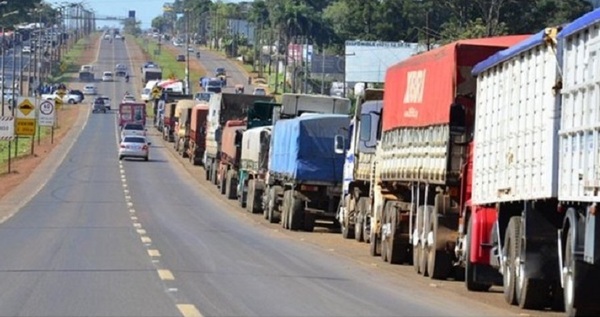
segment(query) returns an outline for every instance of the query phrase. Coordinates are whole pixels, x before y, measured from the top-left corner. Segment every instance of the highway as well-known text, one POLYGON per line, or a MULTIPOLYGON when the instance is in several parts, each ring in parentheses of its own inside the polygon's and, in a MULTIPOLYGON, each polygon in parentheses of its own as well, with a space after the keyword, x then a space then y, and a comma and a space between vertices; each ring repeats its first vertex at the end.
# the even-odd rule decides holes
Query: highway
MULTIPOLYGON (((205 182, 191 176, 150 126, 152 144, 149 162, 130 160, 118 161, 116 116, 114 112, 90 114, 78 138, 56 170, 39 192, 15 215, 0 225, 0 316, 344 316, 516 316, 510 310, 497 308, 470 298, 446 292, 436 292, 420 285, 407 286, 372 267, 360 265, 351 260, 291 238, 288 233, 270 229, 247 220, 243 213, 218 198, 205 182)), ((112 70, 117 63, 130 65, 125 45, 119 41, 102 41, 96 71, 112 70)), ((97 83, 100 93, 112 97, 114 106, 127 90, 133 91, 132 82, 97 83)))

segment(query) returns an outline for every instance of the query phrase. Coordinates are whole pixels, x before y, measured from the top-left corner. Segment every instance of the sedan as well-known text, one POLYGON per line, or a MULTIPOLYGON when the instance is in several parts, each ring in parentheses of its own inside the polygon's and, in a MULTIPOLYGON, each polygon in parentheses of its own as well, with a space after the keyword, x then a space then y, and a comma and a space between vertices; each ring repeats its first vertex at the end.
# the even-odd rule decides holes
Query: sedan
POLYGON ((149 147, 151 143, 147 141, 146 137, 142 136, 127 136, 121 141, 118 156, 120 161, 121 160, 126 157, 142 158, 146 161, 150 160, 149 159, 149 147))
POLYGON ((178 62, 181 62, 185 61, 185 55, 178 55, 176 59, 178 62))
POLYGON ((145 137, 146 135, 146 130, 144 126, 142 124, 138 123, 126 123, 123 127, 121 131, 121 139, 123 139, 128 136, 141 136, 145 137))

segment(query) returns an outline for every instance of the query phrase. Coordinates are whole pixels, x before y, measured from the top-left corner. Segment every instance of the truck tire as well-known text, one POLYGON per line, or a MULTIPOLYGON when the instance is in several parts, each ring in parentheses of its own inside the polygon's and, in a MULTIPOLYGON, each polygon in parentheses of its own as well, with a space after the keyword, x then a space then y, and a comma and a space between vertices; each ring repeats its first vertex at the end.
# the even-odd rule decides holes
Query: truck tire
POLYGON ((506 231, 504 242, 503 255, 505 258, 505 266, 503 269, 503 288, 504 298, 506 302, 512 305, 517 304, 516 287, 516 264, 515 262, 520 255, 521 223, 521 216, 514 216, 510 218, 506 231))
POLYGON ((217 179, 218 181, 217 175, 218 171, 217 166, 217 164, 215 160, 214 159, 211 163, 210 174, 211 179, 211 183, 214 185, 217 185, 217 179))
POLYGON ((228 170, 226 173, 226 181, 225 196, 229 199, 237 199, 237 179, 236 174, 234 170, 228 170))
POLYGON ((269 188, 268 197, 268 206, 267 210, 269 223, 276 223, 280 221, 280 219, 276 215, 276 210, 278 207, 277 198, 280 190, 281 190, 279 186, 274 186, 269 188))
POLYGON ((423 274, 426 269, 423 265, 423 255, 424 251, 422 243, 422 234, 424 226, 425 219, 424 215, 426 211, 427 207, 425 206, 419 206, 416 213, 414 230, 413 235, 413 268, 417 274, 423 274))
POLYGON ((468 223, 467 232, 465 240, 466 245, 465 250, 465 284, 466 288, 470 291, 483 292, 487 291, 491 288, 492 284, 485 284, 476 282, 475 272, 475 268, 477 264, 472 263, 470 259, 470 254, 471 244, 470 239, 472 230, 472 217, 470 217, 468 223))
POLYGON ((399 230, 398 213, 396 209, 394 201, 387 201, 385 205, 383 217, 385 229, 387 231, 382 237, 382 250, 381 255, 383 260, 388 262, 391 264, 400 264, 408 261, 409 252, 408 246, 397 239, 397 230, 399 230))
POLYGON ((365 218, 368 202, 368 197, 361 197, 358 201, 355 216, 354 233, 354 237, 356 241, 360 242, 364 241, 364 226, 365 218))
POLYGON ((296 231, 304 228, 305 213, 305 209, 304 202, 301 198, 297 198, 293 189, 289 195, 289 212, 288 216, 290 220, 289 225, 289 229, 296 231))
MULTIPOLYGON (((379 256, 381 253, 381 226, 377 226, 377 224, 374 216, 369 218, 370 223, 369 252, 370 256, 379 256)), ((374 213, 381 213, 381 210, 375 209, 377 210, 373 210, 374 213)), ((380 215, 377 219, 381 219, 380 215)))
POLYGON ((356 201, 351 193, 344 197, 345 203, 345 215, 340 223, 342 234, 343 239, 354 239, 354 227, 350 225, 351 221, 351 218, 354 218, 356 207, 356 201))
POLYGON ((289 196, 290 190, 285 190, 283 194, 283 201, 281 207, 281 225, 283 229, 288 229, 289 227, 289 211, 290 205, 289 196))
POLYGON ((220 170, 219 171, 219 191, 221 195, 225 195, 226 191, 227 183, 226 174, 227 173, 220 170))
POLYGON ((210 164, 206 164, 208 165, 204 166, 205 178, 206 181, 209 181, 210 179, 210 169, 211 165, 210 164))
POLYGON ((254 189, 255 183, 254 179, 250 179, 247 183, 247 190, 245 207, 248 212, 253 213, 255 212, 254 204, 255 202, 255 193, 254 189))
POLYGON ((304 226, 303 230, 307 232, 312 232, 314 231, 315 223, 315 217, 313 214, 304 212, 304 226))
POLYGON ((532 264, 526 260, 526 254, 527 253, 526 246, 527 244, 522 242, 527 238, 524 235, 524 230, 522 229, 523 221, 521 221, 519 233, 519 261, 515 261, 515 270, 516 274, 515 279, 516 286, 515 290, 515 294, 517 298, 518 306, 523 309, 541 309, 552 305, 552 299, 550 291, 552 285, 550 280, 538 279, 531 278, 525 273, 531 271, 527 266, 532 264))
POLYGON ((452 271, 452 263, 450 255, 445 248, 447 244, 444 238, 451 235, 448 228, 444 226, 445 215, 442 215, 435 206, 430 213, 430 231, 428 234, 432 236, 433 245, 428 246, 428 272, 431 279, 446 280, 452 271))

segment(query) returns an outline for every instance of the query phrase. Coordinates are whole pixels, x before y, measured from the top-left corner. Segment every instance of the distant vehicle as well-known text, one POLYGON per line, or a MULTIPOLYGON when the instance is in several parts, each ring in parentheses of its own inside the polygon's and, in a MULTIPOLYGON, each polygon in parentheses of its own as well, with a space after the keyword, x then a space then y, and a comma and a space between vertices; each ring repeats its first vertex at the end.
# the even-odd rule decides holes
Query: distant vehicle
POLYGON ((110 34, 105 34, 103 38, 106 40, 110 40, 111 38, 110 34))
POLYGON ((93 103, 92 106, 92 113, 96 113, 100 112, 105 113, 107 112, 107 107, 105 103, 104 99, 100 98, 96 98, 93 103))
POLYGON ((194 48, 192 47, 188 47, 188 51, 190 52, 194 52, 194 48))
POLYGON ((228 75, 226 73, 226 72, 225 68, 221 67, 219 67, 215 69, 215 77, 224 76, 228 75))
POLYGON ((28 54, 32 53, 32 50, 30 46, 23 46, 21 52, 24 54, 28 54))
POLYGON ((111 99, 107 96, 100 96, 95 99, 96 100, 101 99, 103 102, 105 106, 108 110, 111 110, 111 99))
POLYGON ((126 77, 128 75, 127 71, 123 70, 119 70, 115 71, 115 76, 118 77, 126 77))
POLYGON ((145 101, 149 101, 151 96, 150 97, 152 90, 149 88, 144 88, 141 93, 140 96, 141 100, 145 101))
POLYGON ((141 158, 148 162, 149 158, 149 148, 151 144, 146 138, 145 136, 125 136, 120 143, 118 156, 120 160, 127 157, 137 158, 141 158))
POLYGON ((345 88, 347 88, 343 82, 333 82, 330 91, 330 96, 334 96, 343 97, 345 88))
POLYGON ((266 89, 263 87, 256 87, 253 92, 253 95, 259 95, 263 96, 267 95, 266 89))
POLYGON ((90 72, 93 71, 93 66, 91 65, 82 65, 80 69, 80 71, 86 71, 90 72))
POLYGON ((70 90, 70 94, 79 96, 80 103, 81 102, 85 99, 84 93, 82 91, 78 90, 70 90))
POLYGON ((128 136, 146 136, 146 130, 143 124, 139 123, 126 123, 123 127, 121 131, 121 139, 123 139, 128 136))
POLYGON ((128 102, 135 102, 136 100, 134 96, 132 95, 125 95, 122 100, 123 103, 128 102))
POLYGON ((127 66, 123 64, 116 64, 115 69, 116 70, 127 70, 127 66))
POLYGON ((183 43, 182 43, 178 41, 174 41, 173 44, 174 46, 179 47, 183 46, 183 43))
POLYGON ((206 83, 203 83, 203 88, 204 88, 206 92, 221 93, 222 91, 223 83, 220 79, 216 78, 213 78, 206 80, 206 83))
POLYGON ((104 73, 103 71, 102 80, 104 82, 108 82, 113 81, 113 73, 109 71, 105 71, 104 73))
POLYGON ((178 55, 176 59, 178 62, 182 62, 185 61, 185 55, 179 54, 181 55, 178 55))
POLYGON ((97 93, 97 89, 95 85, 93 84, 88 84, 84 86, 83 90, 83 94, 86 95, 96 95, 97 93))
POLYGON ((209 101, 212 94, 211 92, 199 92, 194 95, 194 100, 199 101, 209 101))
POLYGON ((116 39, 120 39, 123 37, 119 34, 117 34, 113 37, 116 39))

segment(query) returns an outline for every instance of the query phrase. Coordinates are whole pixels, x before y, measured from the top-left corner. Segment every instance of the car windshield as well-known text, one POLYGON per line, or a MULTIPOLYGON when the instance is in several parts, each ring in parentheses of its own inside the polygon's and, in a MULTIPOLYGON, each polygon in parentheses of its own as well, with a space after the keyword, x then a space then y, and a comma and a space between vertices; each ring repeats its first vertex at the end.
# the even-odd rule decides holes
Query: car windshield
POLYGON ((142 137, 125 137, 123 141, 125 143, 140 143, 144 144, 146 143, 146 139, 142 137))
POLYGON ((126 130, 144 130, 144 127, 140 124, 126 124, 124 128, 126 130))

